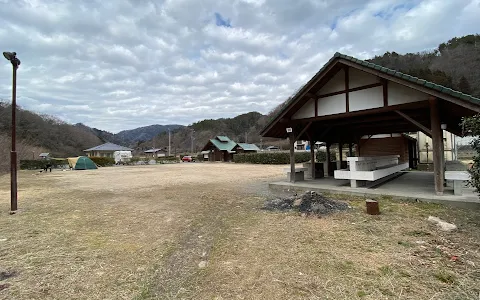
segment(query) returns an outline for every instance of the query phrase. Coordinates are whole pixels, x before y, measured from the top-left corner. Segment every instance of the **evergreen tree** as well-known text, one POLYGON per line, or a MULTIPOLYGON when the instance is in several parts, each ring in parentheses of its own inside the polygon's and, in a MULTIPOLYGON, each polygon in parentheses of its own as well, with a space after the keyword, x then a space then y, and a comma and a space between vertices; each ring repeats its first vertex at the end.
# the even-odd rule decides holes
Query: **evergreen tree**
POLYGON ((458 90, 462 92, 463 93, 467 94, 471 94, 472 92, 470 85, 468 81, 465 76, 461 76, 458 86, 458 90))

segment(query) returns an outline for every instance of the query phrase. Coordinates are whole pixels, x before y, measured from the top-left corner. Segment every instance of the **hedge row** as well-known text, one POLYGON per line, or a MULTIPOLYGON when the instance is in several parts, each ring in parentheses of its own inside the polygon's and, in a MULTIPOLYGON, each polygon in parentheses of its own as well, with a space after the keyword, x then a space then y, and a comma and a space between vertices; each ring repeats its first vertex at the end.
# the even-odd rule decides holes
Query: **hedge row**
POLYGON ((46 167, 48 163, 49 164, 54 168, 68 164, 68 160, 59 159, 56 159, 52 160, 20 160, 20 169, 25 170, 33 170, 42 169, 46 167))
POLYGON ((108 157, 90 157, 91 160, 97 165, 102 167, 111 166, 115 164, 115 162, 114 158, 108 157))
MULTIPOLYGON (((242 163, 265 164, 290 164, 290 154, 287 152, 260 152, 258 153, 244 153, 234 154, 233 159, 234 163, 242 163)), ((295 162, 300 163, 310 161, 310 152, 296 152, 295 155, 295 162)))
POLYGON ((158 157, 154 159, 158 162, 170 161, 168 162, 176 162, 180 160, 180 158, 175 156, 165 156, 163 157, 158 157))

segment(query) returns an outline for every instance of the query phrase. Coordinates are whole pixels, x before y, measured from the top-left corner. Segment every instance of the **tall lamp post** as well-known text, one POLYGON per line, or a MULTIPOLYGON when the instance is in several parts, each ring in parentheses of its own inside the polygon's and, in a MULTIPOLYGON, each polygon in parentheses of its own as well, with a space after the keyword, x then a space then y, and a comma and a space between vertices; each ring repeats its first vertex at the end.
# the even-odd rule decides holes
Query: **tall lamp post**
POLYGON ((17 69, 21 62, 16 56, 16 52, 3 52, 4 57, 11 62, 13 70, 12 89, 12 106, 11 145, 11 153, 10 157, 11 167, 11 213, 15 213, 17 209, 17 163, 16 140, 16 81, 17 69))

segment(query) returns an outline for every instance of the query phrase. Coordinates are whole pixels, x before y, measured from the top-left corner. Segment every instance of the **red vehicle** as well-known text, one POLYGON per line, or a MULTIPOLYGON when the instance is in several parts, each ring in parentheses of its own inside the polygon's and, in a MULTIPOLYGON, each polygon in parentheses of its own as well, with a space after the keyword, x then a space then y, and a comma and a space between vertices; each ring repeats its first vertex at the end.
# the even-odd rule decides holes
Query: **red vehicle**
POLYGON ((191 156, 183 156, 182 161, 185 162, 193 162, 196 160, 191 156))

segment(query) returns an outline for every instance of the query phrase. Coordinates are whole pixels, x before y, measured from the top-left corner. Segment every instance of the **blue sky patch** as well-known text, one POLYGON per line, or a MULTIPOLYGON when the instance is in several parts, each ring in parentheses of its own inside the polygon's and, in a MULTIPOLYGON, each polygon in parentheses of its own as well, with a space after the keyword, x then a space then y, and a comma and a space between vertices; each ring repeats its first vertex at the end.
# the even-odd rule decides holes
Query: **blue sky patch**
POLYGON ((332 31, 336 29, 337 25, 339 20, 347 17, 351 15, 355 12, 359 10, 360 9, 353 9, 347 13, 339 16, 335 16, 333 20, 330 25, 330 28, 332 31))
POLYGON ((220 13, 216 12, 215 13, 215 21, 217 26, 224 27, 232 27, 230 19, 224 18, 220 13))
POLYGON ((389 20, 394 14, 395 12, 400 10, 404 11, 408 11, 415 7, 415 3, 412 1, 408 1, 410 2, 406 2, 394 6, 390 9, 383 10, 378 12, 373 15, 377 17, 381 18, 385 20, 389 20))

